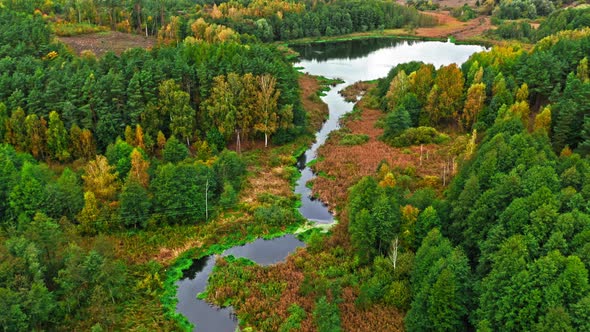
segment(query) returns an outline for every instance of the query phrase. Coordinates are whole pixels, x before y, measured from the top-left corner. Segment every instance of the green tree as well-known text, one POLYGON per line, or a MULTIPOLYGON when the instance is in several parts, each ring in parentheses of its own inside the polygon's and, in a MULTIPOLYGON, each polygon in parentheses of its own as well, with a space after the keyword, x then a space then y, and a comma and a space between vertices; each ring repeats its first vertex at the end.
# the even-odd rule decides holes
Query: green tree
POLYGON ((124 179, 130 171, 131 167, 131 154, 133 150, 133 146, 124 141, 118 138, 114 144, 110 144, 107 148, 105 155, 109 163, 114 166, 116 170, 119 175, 120 179, 124 179))
POLYGON ((325 296, 322 296, 316 303, 313 313, 314 319, 319 332, 337 332, 341 331, 340 313, 338 307, 335 303, 331 303, 327 300, 325 296))
POLYGON ((167 141, 162 152, 162 156, 164 161, 169 162, 176 163, 181 161, 187 158, 189 154, 188 148, 179 142, 175 137, 176 136, 171 136, 167 141))
POLYGON ((392 112, 387 114, 385 121, 385 126, 383 136, 384 140, 389 140, 394 138, 398 136, 405 130, 410 127, 411 127, 412 123, 410 116, 407 110, 402 106, 395 108, 392 112))
POLYGON ((196 112, 190 105, 190 95, 182 90, 173 80, 168 80, 161 83, 159 87, 160 113, 170 118, 170 129, 172 133, 186 140, 187 146, 190 146, 190 138, 194 135, 196 112))
POLYGON ((212 202, 216 202, 218 198, 210 188, 215 188, 217 185, 213 176, 211 176, 209 168, 203 165, 183 165, 185 164, 173 165, 169 163, 159 167, 153 180, 150 185, 150 191, 154 194, 153 211, 166 222, 188 224, 198 221, 204 221, 208 213, 206 209, 213 206, 212 202))
POLYGON ((135 228, 139 227, 143 228, 147 225, 147 221, 149 217, 149 211, 151 203, 147 190, 138 182, 131 178, 128 179, 123 187, 119 197, 120 203, 120 209, 119 214, 125 226, 135 228))
POLYGON ((39 166, 34 165, 26 161, 21 170, 19 179, 15 186, 11 191, 9 195, 9 204, 15 216, 18 216, 22 215, 31 218, 38 212, 44 212, 47 206, 48 196, 46 188, 47 182, 41 174, 42 171, 39 166))
POLYGON ((62 173, 55 183, 50 184, 48 187, 49 195, 48 214, 54 218, 58 218, 62 216, 67 216, 71 221, 77 215, 84 205, 84 192, 81 185, 79 176, 67 167, 62 173))
POLYGON ((61 161, 65 161, 69 159, 70 155, 68 151, 68 139, 67 132, 62 121, 58 113, 53 110, 49 115, 49 125, 47 133, 47 147, 51 157, 54 159, 61 161))
POLYGON ((426 236, 416 254, 414 265, 411 275, 411 283, 414 294, 414 298, 405 319, 406 329, 416 331, 437 331, 460 330, 464 329, 464 324, 467 314, 467 295, 470 289, 469 280, 469 268, 467 259, 462 250, 452 247, 449 240, 445 238, 440 234, 439 230, 435 228, 426 236))
POLYGON ((431 230, 435 228, 441 229, 441 222, 436 210, 431 206, 429 206, 420 213, 417 220, 415 228, 415 239, 416 237, 415 247, 419 248, 422 241, 431 230))

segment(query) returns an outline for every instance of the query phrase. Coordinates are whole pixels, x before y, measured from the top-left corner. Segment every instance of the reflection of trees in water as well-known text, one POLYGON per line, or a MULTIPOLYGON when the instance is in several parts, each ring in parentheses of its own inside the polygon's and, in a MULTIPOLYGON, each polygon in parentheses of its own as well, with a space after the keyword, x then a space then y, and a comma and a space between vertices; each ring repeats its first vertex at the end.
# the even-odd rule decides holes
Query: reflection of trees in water
POLYGON ((180 279, 187 279, 192 280, 196 277, 198 273, 203 271, 208 262, 212 257, 210 256, 206 256, 198 259, 194 259, 192 265, 187 269, 182 271, 184 276, 180 279))
POLYGON ((291 48, 300 53, 301 60, 311 60, 324 61, 336 59, 348 59, 350 60, 365 57, 370 53, 386 47, 394 47, 403 43, 411 45, 416 41, 408 40, 403 40, 388 38, 375 38, 371 39, 330 42, 301 45, 292 45, 291 48))

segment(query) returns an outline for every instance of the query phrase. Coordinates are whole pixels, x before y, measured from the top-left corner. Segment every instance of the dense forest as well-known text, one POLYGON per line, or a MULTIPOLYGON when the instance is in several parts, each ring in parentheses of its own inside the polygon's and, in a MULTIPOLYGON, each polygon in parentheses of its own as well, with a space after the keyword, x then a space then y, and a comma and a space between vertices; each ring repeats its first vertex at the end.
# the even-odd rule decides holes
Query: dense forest
MULTIPOLYGON (((168 297, 181 270, 171 269, 184 259, 260 236, 283 234, 303 222, 290 188, 296 175, 295 156, 311 139, 309 101, 320 102, 318 93, 302 99, 299 74, 292 64, 292 51, 272 42, 402 28, 433 27, 437 19, 418 10, 437 6, 414 0, 405 6, 389 1, 263 1, 253 0, 22 1, 0 0, 0 179, 0 327, 6 331, 71 330, 186 330, 168 297), (159 40, 156 47, 95 56, 90 51, 77 55, 54 37, 107 30, 139 34, 159 40)), ((590 331, 590 161, 590 75, 587 56, 590 52, 589 8, 556 1, 484 1, 453 12, 467 20, 478 14, 490 15, 498 27, 483 34, 488 39, 515 39, 535 45, 502 44, 471 56, 466 63, 437 67, 419 62, 402 63, 372 85, 360 104, 380 109, 380 141, 407 154, 410 147, 439 146, 447 152, 440 177, 421 177, 412 166, 404 169, 383 161, 370 177, 360 177, 337 206, 339 223, 327 233, 312 229, 303 236, 307 246, 276 266, 262 267, 243 259, 221 258, 204 295, 211 303, 234 306, 242 325, 262 331, 433 330, 590 331)), ((331 51, 354 58, 356 50, 338 49, 331 51)))
MULTIPOLYGON (((406 329, 414 331, 475 329, 521 331, 588 330, 588 233, 589 229, 588 160, 590 142, 588 93, 590 88, 587 66, 590 36, 585 30, 562 33, 543 39, 529 53, 517 47, 494 47, 491 51, 475 54, 460 68, 454 65, 437 68, 419 63, 409 63, 395 67, 386 79, 380 81, 376 93, 386 114, 383 139, 391 144, 404 146, 431 143, 436 137, 428 134, 435 131, 472 132, 472 140, 466 141, 468 151, 477 138, 477 151, 462 155, 460 169, 442 199, 412 201, 424 195, 417 191, 409 198, 398 194, 379 196, 380 189, 373 177, 364 179, 352 189, 348 206, 350 236, 360 258, 382 264, 375 257, 391 254, 394 242, 398 260, 412 259, 413 265, 406 279, 412 291, 405 320, 406 329), (418 217, 408 218, 407 213, 413 209, 418 217)), ((370 283, 366 291, 377 301, 387 301, 382 295, 400 291, 395 280, 390 283, 370 283)))

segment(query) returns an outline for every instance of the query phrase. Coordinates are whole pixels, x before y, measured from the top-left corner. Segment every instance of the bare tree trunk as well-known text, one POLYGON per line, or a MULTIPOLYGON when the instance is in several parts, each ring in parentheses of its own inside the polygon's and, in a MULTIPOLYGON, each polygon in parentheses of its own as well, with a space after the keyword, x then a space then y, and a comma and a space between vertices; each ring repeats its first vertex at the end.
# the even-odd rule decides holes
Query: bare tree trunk
POLYGON ((268 144, 268 136, 266 132, 265 133, 265 148, 267 148, 268 144))
POLYGON ((237 136, 236 137, 236 150, 238 154, 241 154, 241 145, 240 134, 240 130, 238 129, 236 129, 237 136))
POLYGON ((422 166, 423 152, 423 144, 421 144, 420 147, 420 161, 419 165, 422 166))
POLYGON ((398 253, 398 238, 397 235, 394 241, 393 240, 391 245, 389 257, 393 265, 394 270, 396 269, 396 265, 398 253))

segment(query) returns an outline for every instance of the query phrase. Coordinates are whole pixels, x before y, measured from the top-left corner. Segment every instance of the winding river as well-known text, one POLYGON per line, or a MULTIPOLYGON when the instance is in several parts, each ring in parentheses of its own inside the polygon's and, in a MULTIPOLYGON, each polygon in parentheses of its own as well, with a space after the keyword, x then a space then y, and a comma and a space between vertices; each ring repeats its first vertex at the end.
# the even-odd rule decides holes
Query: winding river
MULTIPOLYGON (((304 217, 318 224, 328 224, 334 221, 333 215, 322 202, 311 197, 311 190, 305 186, 306 182, 313 178, 314 174, 306 164, 317 157, 317 150, 326 140, 330 132, 339 128, 339 118, 352 110, 353 104, 345 101, 337 92, 358 80, 371 80, 386 76, 389 70, 397 64, 412 61, 420 61, 433 64, 437 67, 453 63, 463 63, 471 54, 484 50, 482 46, 468 45, 459 45, 441 42, 404 41, 396 39, 369 39, 352 41, 295 46, 292 47, 301 54, 301 61, 295 65, 305 72, 330 78, 338 78, 345 81, 331 88, 322 99, 329 107, 329 117, 315 137, 315 143, 298 159, 298 167, 302 174, 295 187, 295 193, 301 194, 302 204, 299 210, 304 217)), ((182 279, 177 282, 177 312, 185 315, 198 332, 232 332, 236 330, 237 321, 231 308, 220 309, 196 298, 197 294, 205 290, 207 281, 216 261, 213 255, 194 260, 190 268, 184 271, 182 279)), ((223 252, 222 256, 231 255, 250 259, 261 265, 267 265, 280 262, 298 247, 305 245, 291 234, 270 240, 260 239, 242 246, 233 247, 223 252)))

